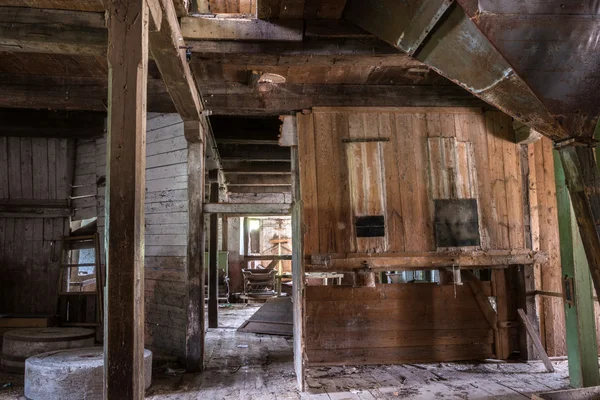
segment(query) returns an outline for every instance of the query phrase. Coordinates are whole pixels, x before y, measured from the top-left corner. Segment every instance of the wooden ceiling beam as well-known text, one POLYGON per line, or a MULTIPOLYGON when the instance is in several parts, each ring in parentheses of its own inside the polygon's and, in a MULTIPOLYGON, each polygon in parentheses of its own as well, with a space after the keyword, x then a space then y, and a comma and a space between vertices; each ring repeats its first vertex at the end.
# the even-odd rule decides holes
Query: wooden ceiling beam
POLYGON ((299 42, 303 40, 303 20, 267 21, 258 19, 242 18, 219 18, 194 15, 196 16, 181 18, 181 27, 183 36, 187 39, 202 40, 230 40, 253 41, 294 41, 299 42))
MULTIPOLYGON (((73 12, 92 12, 103 13, 106 9, 106 0, 28 0, 0 0, 0 7, 4 8, 11 7, 16 7, 34 9, 61 10, 73 12)), ((174 5, 178 16, 184 16, 188 14, 190 0, 173 0, 174 5)))
POLYGON ((276 186, 291 185, 291 175, 226 175, 227 187, 240 186, 276 186))
POLYGON ((240 175, 255 175, 253 174, 263 175, 274 174, 272 175, 287 174, 291 174, 291 167, 290 162, 255 163, 251 162, 245 162, 225 161, 224 159, 222 168, 224 173, 227 175, 231 175, 235 174, 240 175))
POLYGON ((31 137, 60 138, 88 139, 99 138, 103 136, 105 132, 105 125, 106 113, 100 112, 76 111, 57 111, 22 109, 0 109, 0 136, 31 137))
POLYGON ((243 145, 279 145, 278 140, 265 140, 248 138, 242 139, 217 138, 216 141, 218 145, 224 144, 243 145))
MULTIPOLYGON (((295 110, 300 110, 318 106, 341 106, 408 107, 412 106, 487 107, 485 103, 457 86, 345 85, 283 84, 267 93, 261 93, 246 86, 237 84, 200 82, 206 99, 206 106, 213 114, 226 115, 283 115, 295 110)), ((54 77, 28 75, 0 74, 0 108, 26 108, 64 110, 106 111, 108 90, 106 81, 94 78, 54 77)), ((177 112, 162 81, 151 78, 148 82, 148 112, 177 112)))
POLYGON ((100 55, 105 56, 108 38, 104 13, 13 7, 0 7, 0 50, 7 51, 19 51, 40 53, 61 54, 100 55))
POLYGON ((291 185, 285 185, 283 186, 228 186, 226 190, 230 193, 291 193, 291 185))
POLYGON ((252 145, 219 145, 219 151, 223 159, 230 159, 234 158, 251 161, 257 159, 262 159, 276 161, 283 160, 285 161, 290 159, 290 149, 288 148, 276 146, 252 145))
MULTIPOLYGON (((236 39, 225 27, 232 24, 232 20, 217 19, 211 18, 210 22, 214 27, 213 40, 195 40, 188 38, 187 43, 195 54, 193 58, 202 60, 207 58, 220 60, 224 63, 234 63, 261 64, 266 60, 271 65, 315 65, 331 63, 334 56, 343 58, 335 60, 336 64, 343 63, 355 64, 357 57, 364 57, 364 62, 376 65, 404 65, 411 59, 407 56, 400 54, 391 46, 378 39, 370 39, 360 36, 351 29, 339 28, 340 21, 322 20, 313 22, 307 21, 308 40, 292 42, 274 42, 272 32, 261 42, 249 42, 226 40, 225 34, 236 39), (256 57, 250 60, 239 56, 256 57), (265 59, 264 55, 276 56, 265 59), (224 33, 219 36, 216 32, 224 33)), ((0 51, 58 54, 106 56, 107 33, 104 13, 15 7, 0 7, 0 51)), ((288 26, 290 22, 270 21, 271 26, 288 26)))

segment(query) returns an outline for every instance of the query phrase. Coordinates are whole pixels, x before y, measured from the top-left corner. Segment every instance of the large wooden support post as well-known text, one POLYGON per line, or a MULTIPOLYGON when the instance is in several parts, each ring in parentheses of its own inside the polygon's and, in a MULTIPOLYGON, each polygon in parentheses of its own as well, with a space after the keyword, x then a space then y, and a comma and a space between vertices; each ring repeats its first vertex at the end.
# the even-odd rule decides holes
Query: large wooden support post
POLYGON ((108 171, 106 214, 107 262, 107 277, 105 302, 105 358, 104 397, 108 400, 144 399, 144 370, 143 366, 144 338, 144 231, 146 104, 146 92, 148 53, 148 32, 149 14, 146 0, 111 0, 108 7, 109 23, 108 52, 109 74, 109 102, 108 111, 109 123, 107 165, 108 171))
MULTIPOLYGON (((209 328, 218 328, 218 286, 219 282, 218 263, 218 214, 211 214, 209 226, 209 291, 208 314, 208 320, 209 328)), ((218 170, 209 170, 210 190, 210 202, 214 203, 218 202, 219 198, 218 170)))
POLYGON ((559 155, 555 153, 555 174, 556 180, 562 274, 564 281, 568 285, 563 284, 563 292, 568 291, 564 304, 565 310, 567 337, 567 348, 569 364, 569 374, 571 386, 576 387, 584 387, 600 385, 600 380, 598 368, 598 351, 597 346, 593 294, 591 278, 586 257, 572 209, 562 164, 559 155))
POLYGON ((298 387, 300 391, 304 391, 305 384, 304 373, 304 292, 305 278, 304 267, 302 219, 303 204, 301 196, 299 164, 297 147, 291 147, 292 175, 292 196, 293 200, 292 219, 292 275, 293 287, 292 291, 293 313, 293 332, 294 364, 298 387))
POLYGON ((188 140, 188 237, 187 260, 187 293, 188 299, 187 308, 186 347, 186 367, 189 372, 203 371, 205 322, 204 301, 205 296, 204 289, 204 256, 205 252, 204 233, 204 215, 203 211, 204 189, 204 173, 205 146, 204 133, 198 121, 186 121, 184 124, 185 136, 188 140))
POLYGON ((590 272, 596 293, 600 296, 600 174, 595 159, 593 148, 584 144, 580 145, 576 142, 568 145, 557 144, 558 153, 563 167, 566 184, 569 190, 572 205, 581 236, 581 240, 586 254, 590 272))

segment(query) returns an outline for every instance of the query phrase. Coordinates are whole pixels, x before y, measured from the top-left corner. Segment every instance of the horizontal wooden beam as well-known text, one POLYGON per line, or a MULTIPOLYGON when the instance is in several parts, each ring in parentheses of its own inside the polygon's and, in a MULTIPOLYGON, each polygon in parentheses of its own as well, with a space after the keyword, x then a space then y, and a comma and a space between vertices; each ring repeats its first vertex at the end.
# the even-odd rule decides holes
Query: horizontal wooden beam
POLYGON ((257 256, 244 256, 242 260, 246 262, 249 261, 272 260, 290 260, 292 259, 292 255, 261 255, 257 256))
POLYGON ((253 139, 249 138, 245 139, 228 139, 216 138, 217 144, 223 144, 246 145, 279 145, 278 140, 269 140, 253 139))
POLYGON ((236 158, 244 160, 251 161, 258 159, 263 159, 276 161, 283 160, 287 160, 291 158, 289 148, 277 146, 249 145, 219 145, 219 150, 223 159, 229 159, 236 158))
POLYGON ((203 207, 204 213, 216 213, 226 215, 246 215, 250 216, 253 215, 258 216, 281 215, 290 215, 291 211, 291 204, 263 203, 205 203, 203 207))
POLYGON ((226 177, 227 185, 228 187, 239 186, 274 186, 291 185, 291 175, 237 175, 229 175, 226 177))
POLYGON ((67 112, 63 111, 33 110, 31 109, 0 109, 0 136, 64 138, 83 139, 101 138, 105 132, 105 127, 106 113, 100 112, 74 111, 67 112))
POLYGON ((230 193, 291 193, 291 185, 287 185, 283 186, 228 186, 226 190, 230 193))
MULTIPOLYGON (((356 28, 338 20, 306 21, 307 40, 291 42, 274 41, 277 36, 255 33, 265 36, 264 41, 247 42, 236 40, 226 40, 227 28, 234 22, 218 18, 213 18, 208 23, 214 26, 213 36, 215 40, 194 40, 189 38, 186 42, 194 54, 192 59, 203 61, 207 58, 225 63, 259 65, 355 65, 360 64, 376 66, 401 66, 421 64, 382 41, 377 39, 367 39, 356 34, 356 28)), ((15 52, 26 52, 60 54, 106 56, 107 35, 105 24, 104 10, 96 10, 101 12, 92 12, 16 7, 0 7, 0 50, 15 52)), ((272 26, 286 26, 290 22, 282 21, 259 21, 254 24, 268 24, 272 26)), ((188 17, 194 20, 200 17, 188 17)))
POLYGON ((511 265, 527 265, 542 262, 547 258, 546 253, 536 252, 527 249, 517 250, 499 250, 479 251, 464 253, 445 253, 435 252, 413 253, 402 253, 381 255, 363 254, 351 254, 313 255, 307 262, 306 268, 307 272, 315 272, 345 270, 351 270, 362 267, 365 263, 372 269, 378 271, 403 270, 415 269, 420 270, 435 269, 443 267, 453 267, 470 269, 483 268, 505 268, 511 265))
MULTIPOLYGON (((335 85, 285 84, 275 87, 269 93, 261 93, 246 86, 233 83, 218 83, 200 81, 206 101, 206 106, 213 114, 226 115, 283 115, 295 110, 300 110, 320 106, 343 107, 354 106, 377 107, 432 107, 490 107, 458 86, 403 85, 335 85)), ((53 77, 28 75, 0 74, 0 107, 66 110, 106 111, 108 88, 105 80, 94 78, 72 77, 53 77)), ((148 112, 177 112, 162 80, 148 79, 148 112)))
POLYGON ((303 20, 295 20, 267 21, 264 20, 245 18, 226 18, 199 16, 189 16, 181 19, 181 25, 182 33, 185 39, 200 40, 236 40, 259 41, 302 41, 303 37, 303 20))
POLYGON ((41 9, 18 7, 0 7, 0 50, 46 53, 92 55, 105 55, 108 37, 105 21, 104 13, 68 11, 64 10, 41 9))
MULTIPOLYGON (((106 9, 106 0, 62 0, 58 1, 54 0, 2 0, 0 3, 1 6, 7 6, 3 8, 8 8, 8 6, 16 6, 24 8, 54 10, 62 10, 73 13, 84 12, 90 12, 103 13, 106 9)), ((189 6, 189 0, 173 0, 174 4, 179 16, 187 15, 189 6)))
POLYGON ((46 205, 8 204, 0 204, 0 217, 23 218, 53 218, 68 217, 72 216, 72 208, 65 205, 46 205))
POLYGON ((291 174, 291 167, 290 162, 274 162, 270 163, 262 162, 258 163, 243 161, 239 162, 223 160, 223 164, 222 168, 224 173, 227 175, 237 174, 238 175, 272 175, 291 174))

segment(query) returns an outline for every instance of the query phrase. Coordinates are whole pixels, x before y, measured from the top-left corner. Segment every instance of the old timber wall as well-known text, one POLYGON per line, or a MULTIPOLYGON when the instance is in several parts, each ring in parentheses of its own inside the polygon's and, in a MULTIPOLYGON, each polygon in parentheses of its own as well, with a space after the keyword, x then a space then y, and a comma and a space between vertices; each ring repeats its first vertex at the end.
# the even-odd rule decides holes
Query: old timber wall
MULTIPOLYGON (((145 256, 145 346, 158 354, 182 357, 185 351, 186 303, 185 267, 186 263, 188 227, 187 174, 187 143, 183 131, 183 122, 177 114, 159 114, 149 113, 147 122, 146 155, 145 256)), ((92 141, 79 141, 77 149, 74 192, 79 196, 74 201, 76 219, 98 217, 98 232, 103 243, 105 223, 106 156, 106 137, 92 141)), ((103 265, 105 258, 104 249, 101 245, 103 265)))
MULTIPOLYGON (((345 260, 375 257, 404 260, 419 256, 424 268, 445 253, 459 251, 465 255, 543 252, 549 261, 535 266, 535 288, 559 291, 560 262, 551 146, 545 139, 529 146, 516 145, 511 118, 500 112, 469 108, 314 108, 311 113, 298 114, 300 172, 305 231, 304 240, 305 267, 307 271, 335 270, 345 260), (479 243, 458 248, 443 246, 436 242, 436 200, 457 200, 476 199, 479 243), (382 227, 366 227, 382 233, 364 237, 358 236, 360 217, 377 216, 382 227), (332 259, 335 265, 319 262, 315 260, 332 259)), ((503 359, 519 347, 516 308, 525 306, 518 299, 518 266, 493 271, 488 281, 481 282, 483 290, 496 298, 498 326, 486 323, 486 306, 480 307, 470 285, 456 286, 456 297, 453 286, 429 284, 378 284, 376 288, 341 286, 313 286, 306 289, 306 346, 309 364, 373 363, 470 359, 495 355, 503 359)), ((565 354, 562 303, 537 296, 536 313, 550 354, 565 354)), ((393 270, 402 270, 402 265, 395 264, 393 270)))
POLYGON ((26 313, 35 314, 53 314, 56 310, 59 261, 62 237, 69 234, 69 204, 73 167, 73 142, 67 139, 16 137, 0 137, 0 202, 4 210, 0 213, 0 314, 26 313), (32 207, 36 212, 25 212, 22 207, 32 207), (63 216, 55 216, 60 212, 63 216))

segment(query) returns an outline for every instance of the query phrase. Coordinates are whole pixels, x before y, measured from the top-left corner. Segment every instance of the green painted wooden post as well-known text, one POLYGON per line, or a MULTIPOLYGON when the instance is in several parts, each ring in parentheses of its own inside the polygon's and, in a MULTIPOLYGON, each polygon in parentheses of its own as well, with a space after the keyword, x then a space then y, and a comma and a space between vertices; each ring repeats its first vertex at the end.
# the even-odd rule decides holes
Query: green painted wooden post
MULTIPOLYGON (((595 386, 600 384, 598 364, 598 353, 596 337, 593 291, 591 278, 585 252, 582 244, 578 227, 575 218, 565 180, 564 170, 558 153, 554 151, 554 158, 558 212, 562 273, 562 277, 567 279, 571 278, 573 283, 573 303, 565 301, 565 309, 570 382, 572 387, 582 387, 595 386)), ((565 288, 563 282, 563 293, 565 288)))

